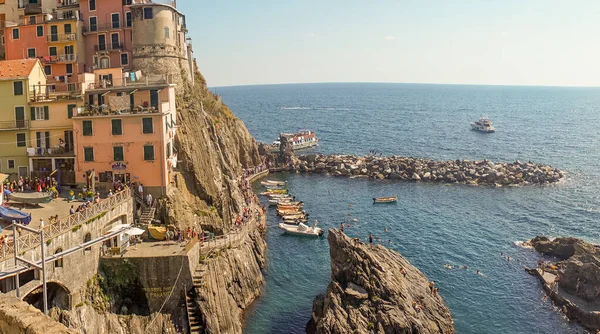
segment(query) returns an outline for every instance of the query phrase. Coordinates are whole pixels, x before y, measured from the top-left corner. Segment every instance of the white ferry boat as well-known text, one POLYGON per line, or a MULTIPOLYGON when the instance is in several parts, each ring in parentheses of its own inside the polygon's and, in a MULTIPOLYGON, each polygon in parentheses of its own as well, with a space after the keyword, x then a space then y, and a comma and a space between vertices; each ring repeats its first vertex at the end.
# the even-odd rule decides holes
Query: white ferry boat
MULTIPOLYGON (((315 133, 309 130, 301 130, 297 133, 293 134, 281 134, 284 136, 290 137, 292 144, 292 150, 298 150, 313 147, 318 145, 318 139, 315 134, 315 133)), ((271 152, 278 152, 280 145, 280 140, 275 140, 271 146, 271 152)))
POLYGON ((492 124, 492 123, 488 117, 484 116, 482 116, 479 121, 473 122, 471 124, 472 129, 477 131, 489 133, 497 131, 496 130, 492 124))

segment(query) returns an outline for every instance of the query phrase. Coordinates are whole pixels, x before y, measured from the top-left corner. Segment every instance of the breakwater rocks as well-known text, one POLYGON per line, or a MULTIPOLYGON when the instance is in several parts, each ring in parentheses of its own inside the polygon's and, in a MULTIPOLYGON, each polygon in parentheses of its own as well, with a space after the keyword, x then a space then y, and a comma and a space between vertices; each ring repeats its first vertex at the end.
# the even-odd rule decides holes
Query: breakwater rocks
POLYGON ((366 177, 376 179, 391 179, 413 181, 449 183, 458 183, 474 185, 485 185, 508 186, 535 184, 547 184, 557 182, 564 176, 564 172, 551 167, 529 162, 525 163, 517 161, 513 163, 495 163, 486 160, 478 161, 461 160, 445 161, 438 161, 425 159, 393 156, 389 157, 382 157, 370 156, 362 157, 350 155, 327 155, 311 154, 296 157, 291 165, 290 169, 300 172, 324 173, 336 176, 355 177, 366 177))
POLYGON ((455 333, 453 321, 449 310, 435 290, 430 289, 430 282, 427 277, 398 253, 379 245, 371 247, 357 242, 338 230, 330 229, 328 236, 331 260, 332 280, 328 287, 325 295, 320 295, 314 300, 312 317, 307 326, 307 333, 455 333))
POLYGON ((571 319, 578 321, 587 328, 595 331, 600 329, 600 246, 591 244, 582 240, 568 237, 552 239, 537 236, 528 243, 543 255, 554 257, 560 261, 556 262, 540 262, 537 268, 528 269, 528 272, 539 278, 545 290, 556 305, 571 319))

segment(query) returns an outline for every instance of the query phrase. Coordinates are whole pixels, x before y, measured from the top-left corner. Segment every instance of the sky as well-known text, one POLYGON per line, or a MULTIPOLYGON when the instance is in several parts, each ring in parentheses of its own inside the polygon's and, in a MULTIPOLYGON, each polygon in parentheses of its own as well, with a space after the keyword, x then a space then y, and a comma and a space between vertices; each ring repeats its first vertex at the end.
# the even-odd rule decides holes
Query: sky
POLYGON ((600 0, 438 0, 270 0, 223 0, 215 1, 179 0, 177 6, 185 14, 199 68, 211 86, 328 82, 375 82, 566 86, 600 86, 600 0))

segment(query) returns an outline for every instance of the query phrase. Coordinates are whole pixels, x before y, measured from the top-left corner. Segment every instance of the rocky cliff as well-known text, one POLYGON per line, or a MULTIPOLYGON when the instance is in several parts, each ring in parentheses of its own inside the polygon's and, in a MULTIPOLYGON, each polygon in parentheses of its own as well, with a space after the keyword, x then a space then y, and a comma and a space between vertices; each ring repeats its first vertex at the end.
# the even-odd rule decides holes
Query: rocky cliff
POLYGON ((539 252, 545 255, 557 258, 558 262, 543 262, 535 269, 527 270, 538 277, 551 298, 569 318, 577 320, 589 329, 600 330, 600 246, 591 244, 582 240, 570 237, 551 239, 539 236, 531 240, 530 244, 539 252))
POLYGON ((168 190, 168 199, 162 209, 162 215, 164 219, 183 228, 193 225, 195 220, 206 230, 220 234, 230 229, 232 222, 246 203, 240 185, 243 168, 249 168, 259 165, 261 161, 256 143, 247 130, 243 122, 234 116, 227 106, 223 104, 220 98, 208 91, 205 80, 197 69, 195 87, 185 86, 177 90, 178 129, 175 146, 177 151, 179 163, 173 177, 171 186, 168 190))
POLYGON ((307 333, 454 333, 453 320, 449 310, 437 292, 431 290, 429 279, 399 254, 380 245, 371 246, 362 244, 351 239, 338 230, 331 229, 328 236, 331 260, 332 278, 325 295, 318 296, 314 301, 312 318, 307 327, 307 333))

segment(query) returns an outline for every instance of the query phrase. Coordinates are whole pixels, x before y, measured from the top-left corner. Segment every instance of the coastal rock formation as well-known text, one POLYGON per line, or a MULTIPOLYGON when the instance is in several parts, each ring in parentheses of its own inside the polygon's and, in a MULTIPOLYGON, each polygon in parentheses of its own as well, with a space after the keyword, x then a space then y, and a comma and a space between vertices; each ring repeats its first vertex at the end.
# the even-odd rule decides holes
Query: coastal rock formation
POLYGON ((555 257, 560 260, 555 263, 544 263, 536 268, 527 271, 539 277, 545 289, 556 304, 560 306, 565 314, 572 319, 577 320, 590 329, 595 330, 600 330, 600 246, 591 244, 579 239, 569 237, 552 239, 546 237, 538 236, 531 240, 530 244, 539 252, 547 256, 555 257))
POLYGON ((325 173, 336 176, 353 177, 362 177, 376 179, 388 179, 427 182, 456 183, 475 185, 484 185, 507 186, 535 184, 548 184, 557 182, 564 177, 564 172, 552 167, 530 162, 524 163, 517 161, 513 163, 495 163, 486 160, 478 161, 463 160, 445 161, 438 161, 425 159, 393 156, 389 157, 368 156, 362 157, 347 155, 330 155, 332 156, 310 154, 296 157, 292 170, 303 172, 325 173))
POLYGON ((328 237, 331 258, 332 280, 328 287, 325 295, 318 296, 313 303, 312 318, 307 326, 307 333, 455 333, 453 320, 449 310, 439 295, 431 291, 428 278, 399 254, 380 245, 370 246, 357 243, 338 230, 330 229, 328 237))
POLYGON ((261 233, 256 230, 239 243, 203 259, 196 272, 202 275, 202 282, 199 293, 199 301, 202 319, 207 333, 242 333, 242 318, 244 309, 258 297, 263 281, 261 270, 264 266, 266 244, 261 233))
POLYGON ((40 310, 17 298, 0 293, 0 333, 21 334, 76 334, 76 330, 68 329, 63 325, 55 321, 41 312, 40 310))

